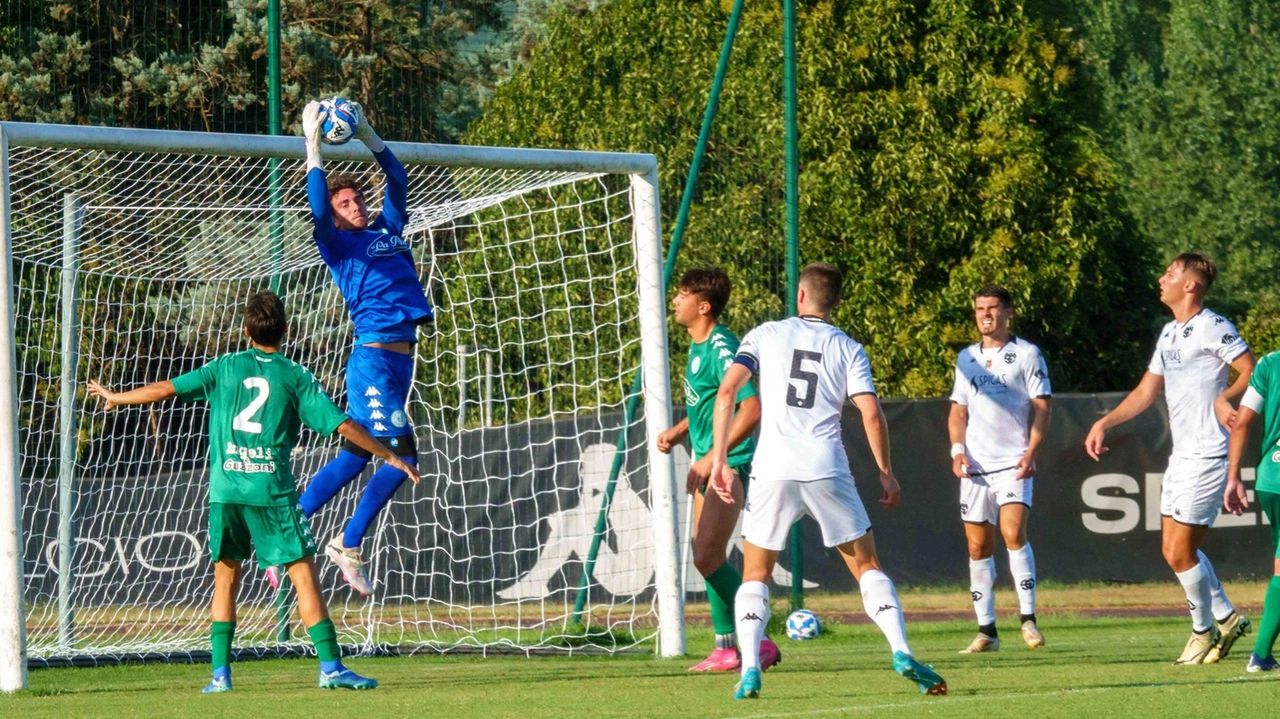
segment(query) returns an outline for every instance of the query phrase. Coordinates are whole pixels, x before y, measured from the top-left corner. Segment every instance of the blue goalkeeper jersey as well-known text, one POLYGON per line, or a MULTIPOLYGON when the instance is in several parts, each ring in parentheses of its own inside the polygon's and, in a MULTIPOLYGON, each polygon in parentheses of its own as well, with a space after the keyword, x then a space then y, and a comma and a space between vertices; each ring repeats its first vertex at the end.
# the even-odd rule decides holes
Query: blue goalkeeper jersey
POLYGON ((355 326, 357 343, 408 341, 416 341, 418 325, 433 319, 432 309, 417 274, 412 252, 402 235, 407 219, 407 171, 388 148, 374 155, 386 176, 386 194, 381 213, 365 230, 355 231, 338 230, 334 223, 326 176, 320 168, 312 168, 307 175, 307 191, 314 222, 314 240, 346 303, 355 326))

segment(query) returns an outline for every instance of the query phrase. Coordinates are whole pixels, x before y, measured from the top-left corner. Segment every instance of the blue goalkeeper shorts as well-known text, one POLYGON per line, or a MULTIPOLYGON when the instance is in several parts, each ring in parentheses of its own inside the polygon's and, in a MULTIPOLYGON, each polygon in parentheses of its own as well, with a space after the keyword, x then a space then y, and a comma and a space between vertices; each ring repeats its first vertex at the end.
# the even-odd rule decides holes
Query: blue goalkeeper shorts
POLYGON ((407 399, 411 387, 413 371, 413 357, 388 350, 356 344, 348 361, 346 379, 348 415, 375 437, 393 437, 413 433, 406 408, 407 399))

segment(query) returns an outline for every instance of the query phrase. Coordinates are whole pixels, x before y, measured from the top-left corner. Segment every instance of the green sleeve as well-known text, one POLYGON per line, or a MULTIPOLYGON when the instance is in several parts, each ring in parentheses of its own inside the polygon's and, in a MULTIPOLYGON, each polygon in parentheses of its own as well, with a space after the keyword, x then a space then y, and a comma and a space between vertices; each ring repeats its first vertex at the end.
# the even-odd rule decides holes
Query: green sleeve
MULTIPOLYGON (((716 361, 716 379, 717 383, 722 382, 738 351, 740 344, 735 338, 732 342, 726 342, 730 354, 726 357, 718 357, 716 361)), ((749 379, 747 383, 740 389, 734 401, 739 404, 746 399, 757 395, 757 391, 754 387, 753 382, 749 379)))
POLYGON ((1269 380, 1270 373, 1274 371, 1276 365, 1275 352, 1265 356, 1261 359, 1252 374, 1248 385, 1265 398, 1268 392, 1269 380))
POLYGON ((343 422, 349 417, 333 403, 324 391, 317 379, 307 371, 300 369, 297 382, 299 416, 304 425, 324 436, 332 435, 343 422))
POLYGON ((209 395, 216 386, 218 366, 223 358, 219 357, 197 369, 179 376, 171 380, 178 398, 182 401, 187 402, 207 400, 209 395))

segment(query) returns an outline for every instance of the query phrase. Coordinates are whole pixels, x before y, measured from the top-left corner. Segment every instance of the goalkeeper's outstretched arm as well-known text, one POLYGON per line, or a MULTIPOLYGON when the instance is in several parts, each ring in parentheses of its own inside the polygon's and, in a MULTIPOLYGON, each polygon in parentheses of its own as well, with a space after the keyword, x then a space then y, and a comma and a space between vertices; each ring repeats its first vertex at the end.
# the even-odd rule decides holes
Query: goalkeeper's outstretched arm
POLYGON ((303 112, 303 123, 307 160, 307 195, 314 223, 315 240, 323 247, 332 247, 336 240, 336 227, 334 223, 327 182, 323 166, 320 147, 320 127, 323 120, 323 115, 320 103, 313 101, 306 105, 303 112))
POLYGON ((398 232, 403 232, 407 218, 407 172, 405 168, 377 134, 358 102, 353 104, 360 108, 359 122, 354 137, 362 141, 374 155, 386 178, 385 200, 382 209, 382 217, 398 232))

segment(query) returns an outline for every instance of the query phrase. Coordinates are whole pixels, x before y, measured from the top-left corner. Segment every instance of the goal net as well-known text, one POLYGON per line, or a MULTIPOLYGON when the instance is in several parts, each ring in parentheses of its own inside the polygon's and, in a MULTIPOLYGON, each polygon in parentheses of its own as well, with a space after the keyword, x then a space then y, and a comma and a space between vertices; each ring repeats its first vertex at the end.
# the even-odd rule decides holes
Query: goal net
MULTIPOLYGON (((671 417, 654 172, 651 156, 391 144, 410 172, 408 240, 437 315, 415 349, 415 377, 409 403, 418 438, 423 483, 403 486, 364 542, 377 593, 361 599, 322 555, 315 560, 342 644, 362 650, 618 651, 662 636, 662 653, 682 653, 671 460, 650 448, 671 417), (646 380, 633 415, 626 408, 641 366, 646 380)), ((353 329, 344 303, 312 241, 300 139, 3 124, 7 172, 16 427, 25 629, 30 663, 200 656, 208 650, 208 608, 212 587, 207 531, 207 406, 174 402, 108 412, 83 390, 88 378, 119 389, 167 379, 244 346, 240 311, 250 293, 271 287, 283 295, 291 322, 284 352, 313 372, 341 407, 353 329)), ((240 585, 237 650, 267 654, 310 650, 288 591, 274 592, 252 560, 240 585)), ((383 177, 362 147, 326 148, 327 170, 355 173, 365 179, 372 211, 381 205, 383 177)), ((311 521, 320 544, 337 534, 351 513, 372 467, 311 521)), ((336 453, 338 441, 305 431, 291 461, 301 485, 336 453)))

